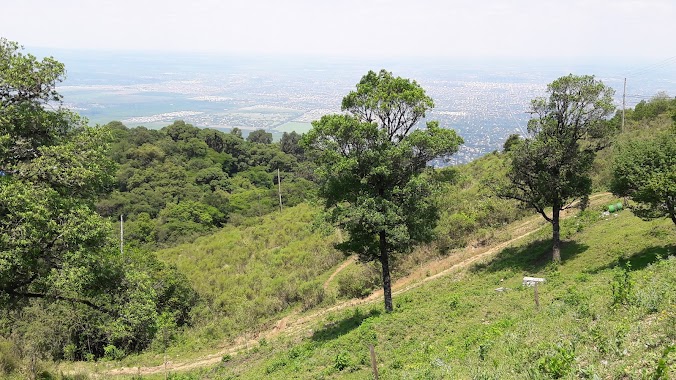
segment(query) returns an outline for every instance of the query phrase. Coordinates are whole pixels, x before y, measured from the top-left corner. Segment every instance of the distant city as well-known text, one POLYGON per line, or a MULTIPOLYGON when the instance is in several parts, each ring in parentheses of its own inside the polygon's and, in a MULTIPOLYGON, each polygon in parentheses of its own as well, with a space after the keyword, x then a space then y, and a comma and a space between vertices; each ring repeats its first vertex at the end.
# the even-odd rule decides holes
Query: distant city
POLYGON ((673 97, 676 92, 676 71, 667 67, 636 64, 627 66, 579 65, 552 63, 448 62, 383 61, 379 62, 353 62, 345 60, 286 58, 269 59, 204 56, 166 56, 110 53, 58 52, 43 52, 65 63, 68 73, 67 80, 59 86, 66 105, 89 119, 91 123, 104 124, 117 119, 129 127, 160 128, 180 119, 196 126, 229 130, 236 127, 245 133, 257 129, 269 130, 278 139, 283 132, 305 132, 311 128, 311 122, 325 114, 340 112, 341 100, 369 69, 377 71, 384 67, 395 75, 417 80, 435 101, 435 108, 427 116, 427 120, 439 120, 442 126, 455 129, 465 140, 464 146, 451 160, 450 164, 463 163, 495 150, 500 150, 507 136, 514 133, 526 135, 530 99, 544 95, 547 83, 565 74, 594 74, 616 90, 616 104, 621 108, 624 77, 628 77, 626 104, 628 108, 663 91, 673 97))

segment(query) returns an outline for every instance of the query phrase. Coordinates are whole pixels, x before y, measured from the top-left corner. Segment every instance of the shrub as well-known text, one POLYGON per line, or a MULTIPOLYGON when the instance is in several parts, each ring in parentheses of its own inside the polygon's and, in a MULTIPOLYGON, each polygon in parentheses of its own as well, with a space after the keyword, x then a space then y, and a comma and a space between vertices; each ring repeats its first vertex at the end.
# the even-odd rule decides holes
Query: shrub
POLYGON ((20 360, 18 356, 15 348, 13 344, 9 341, 0 338, 0 374, 10 374, 16 370, 20 365, 20 360))
POLYGON ((570 372, 575 358, 573 348, 569 346, 557 345, 553 349, 538 360, 538 367, 541 373, 542 373, 556 379, 561 378, 570 372))
POLYGON ((380 285, 380 274, 375 270, 373 266, 365 265, 358 265, 356 269, 351 271, 346 271, 339 274, 337 279, 338 287, 338 294, 340 297, 355 298, 363 298, 367 296, 376 288, 380 285))
POLYGON ((124 351, 120 349, 113 345, 108 345, 104 347, 104 359, 109 360, 121 360, 125 355, 124 351))
POLYGON ((615 273, 614 278, 612 284, 613 305, 628 305, 630 302, 630 298, 632 293, 633 285, 633 281, 630 274, 631 265, 628 261, 620 270, 615 273))
POLYGON ((347 368, 351 365, 349 356, 346 352, 342 352, 338 354, 337 354, 334 360, 334 368, 338 370, 338 371, 342 371, 347 368))

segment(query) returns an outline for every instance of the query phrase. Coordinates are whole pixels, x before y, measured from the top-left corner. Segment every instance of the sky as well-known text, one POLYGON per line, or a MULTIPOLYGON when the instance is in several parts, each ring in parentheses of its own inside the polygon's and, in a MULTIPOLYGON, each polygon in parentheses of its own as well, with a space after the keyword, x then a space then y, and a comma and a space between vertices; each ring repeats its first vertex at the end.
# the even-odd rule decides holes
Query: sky
POLYGON ((200 52, 221 54, 288 55, 361 57, 530 58, 579 58, 620 59, 639 58, 649 62, 676 56, 673 38, 676 34, 676 1, 672 0, 293 0, 103 0, 92 1, 72 0, 0 0, 0 36, 18 42, 26 47, 167 52, 200 52))

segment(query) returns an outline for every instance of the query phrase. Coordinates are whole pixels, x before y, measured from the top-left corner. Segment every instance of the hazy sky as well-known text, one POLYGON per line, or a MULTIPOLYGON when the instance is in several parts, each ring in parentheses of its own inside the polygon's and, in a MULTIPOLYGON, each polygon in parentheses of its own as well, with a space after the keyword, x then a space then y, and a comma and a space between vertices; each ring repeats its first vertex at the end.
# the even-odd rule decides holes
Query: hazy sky
POLYGON ((654 60, 676 56, 673 39, 676 34, 676 0, 324 0, 8 0, 0 0, 0 35, 29 47, 88 49, 239 53, 330 55, 384 57, 464 57, 611 58, 615 57, 654 60))

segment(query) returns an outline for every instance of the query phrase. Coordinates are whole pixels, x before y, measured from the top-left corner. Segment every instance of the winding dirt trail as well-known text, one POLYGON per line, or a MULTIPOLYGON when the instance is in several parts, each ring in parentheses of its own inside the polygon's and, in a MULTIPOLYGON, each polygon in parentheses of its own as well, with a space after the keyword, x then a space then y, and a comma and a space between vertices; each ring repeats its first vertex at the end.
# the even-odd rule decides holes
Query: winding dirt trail
MULTIPOLYGON (((141 367, 97 368, 96 373, 91 377, 107 377, 123 375, 148 375, 166 372, 182 372, 203 367, 215 365, 221 361, 224 355, 233 355, 251 348, 257 345, 260 339, 270 340, 282 334, 292 337, 303 335, 310 335, 313 331, 309 328, 323 316, 329 313, 356 306, 375 302, 382 299, 383 293, 381 289, 362 299, 352 299, 306 314, 302 314, 296 311, 278 321, 273 327, 255 334, 247 334, 239 337, 232 342, 226 342, 218 351, 187 362, 177 362, 169 361, 164 365, 141 367)), ((528 218, 515 225, 506 227, 506 231, 513 237, 506 241, 490 246, 478 248, 471 246, 440 260, 427 263, 407 276, 399 279, 393 285, 393 295, 399 295, 446 275, 457 272, 493 255, 514 243, 538 231, 547 224, 538 214, 528 218)), ((332 274, 323 285, 325 290, 337 274, 353 262, 356 258, 352 257, 341 264, 332 274)), ((590 197, 590 205, 600 204, 612 195, 609 193, 599 193, 590 197)), ((562 218, 569 217, 575 210, 567 210, 562 213, 562 218)))
POLYGON ((354 256, 351 256, 340 265, 329 277, 323 284, 323 288, 325 291, 329 289, 328 288, 330 284, 336 276, 338 274, 344 269, 356 260, 354 256))

